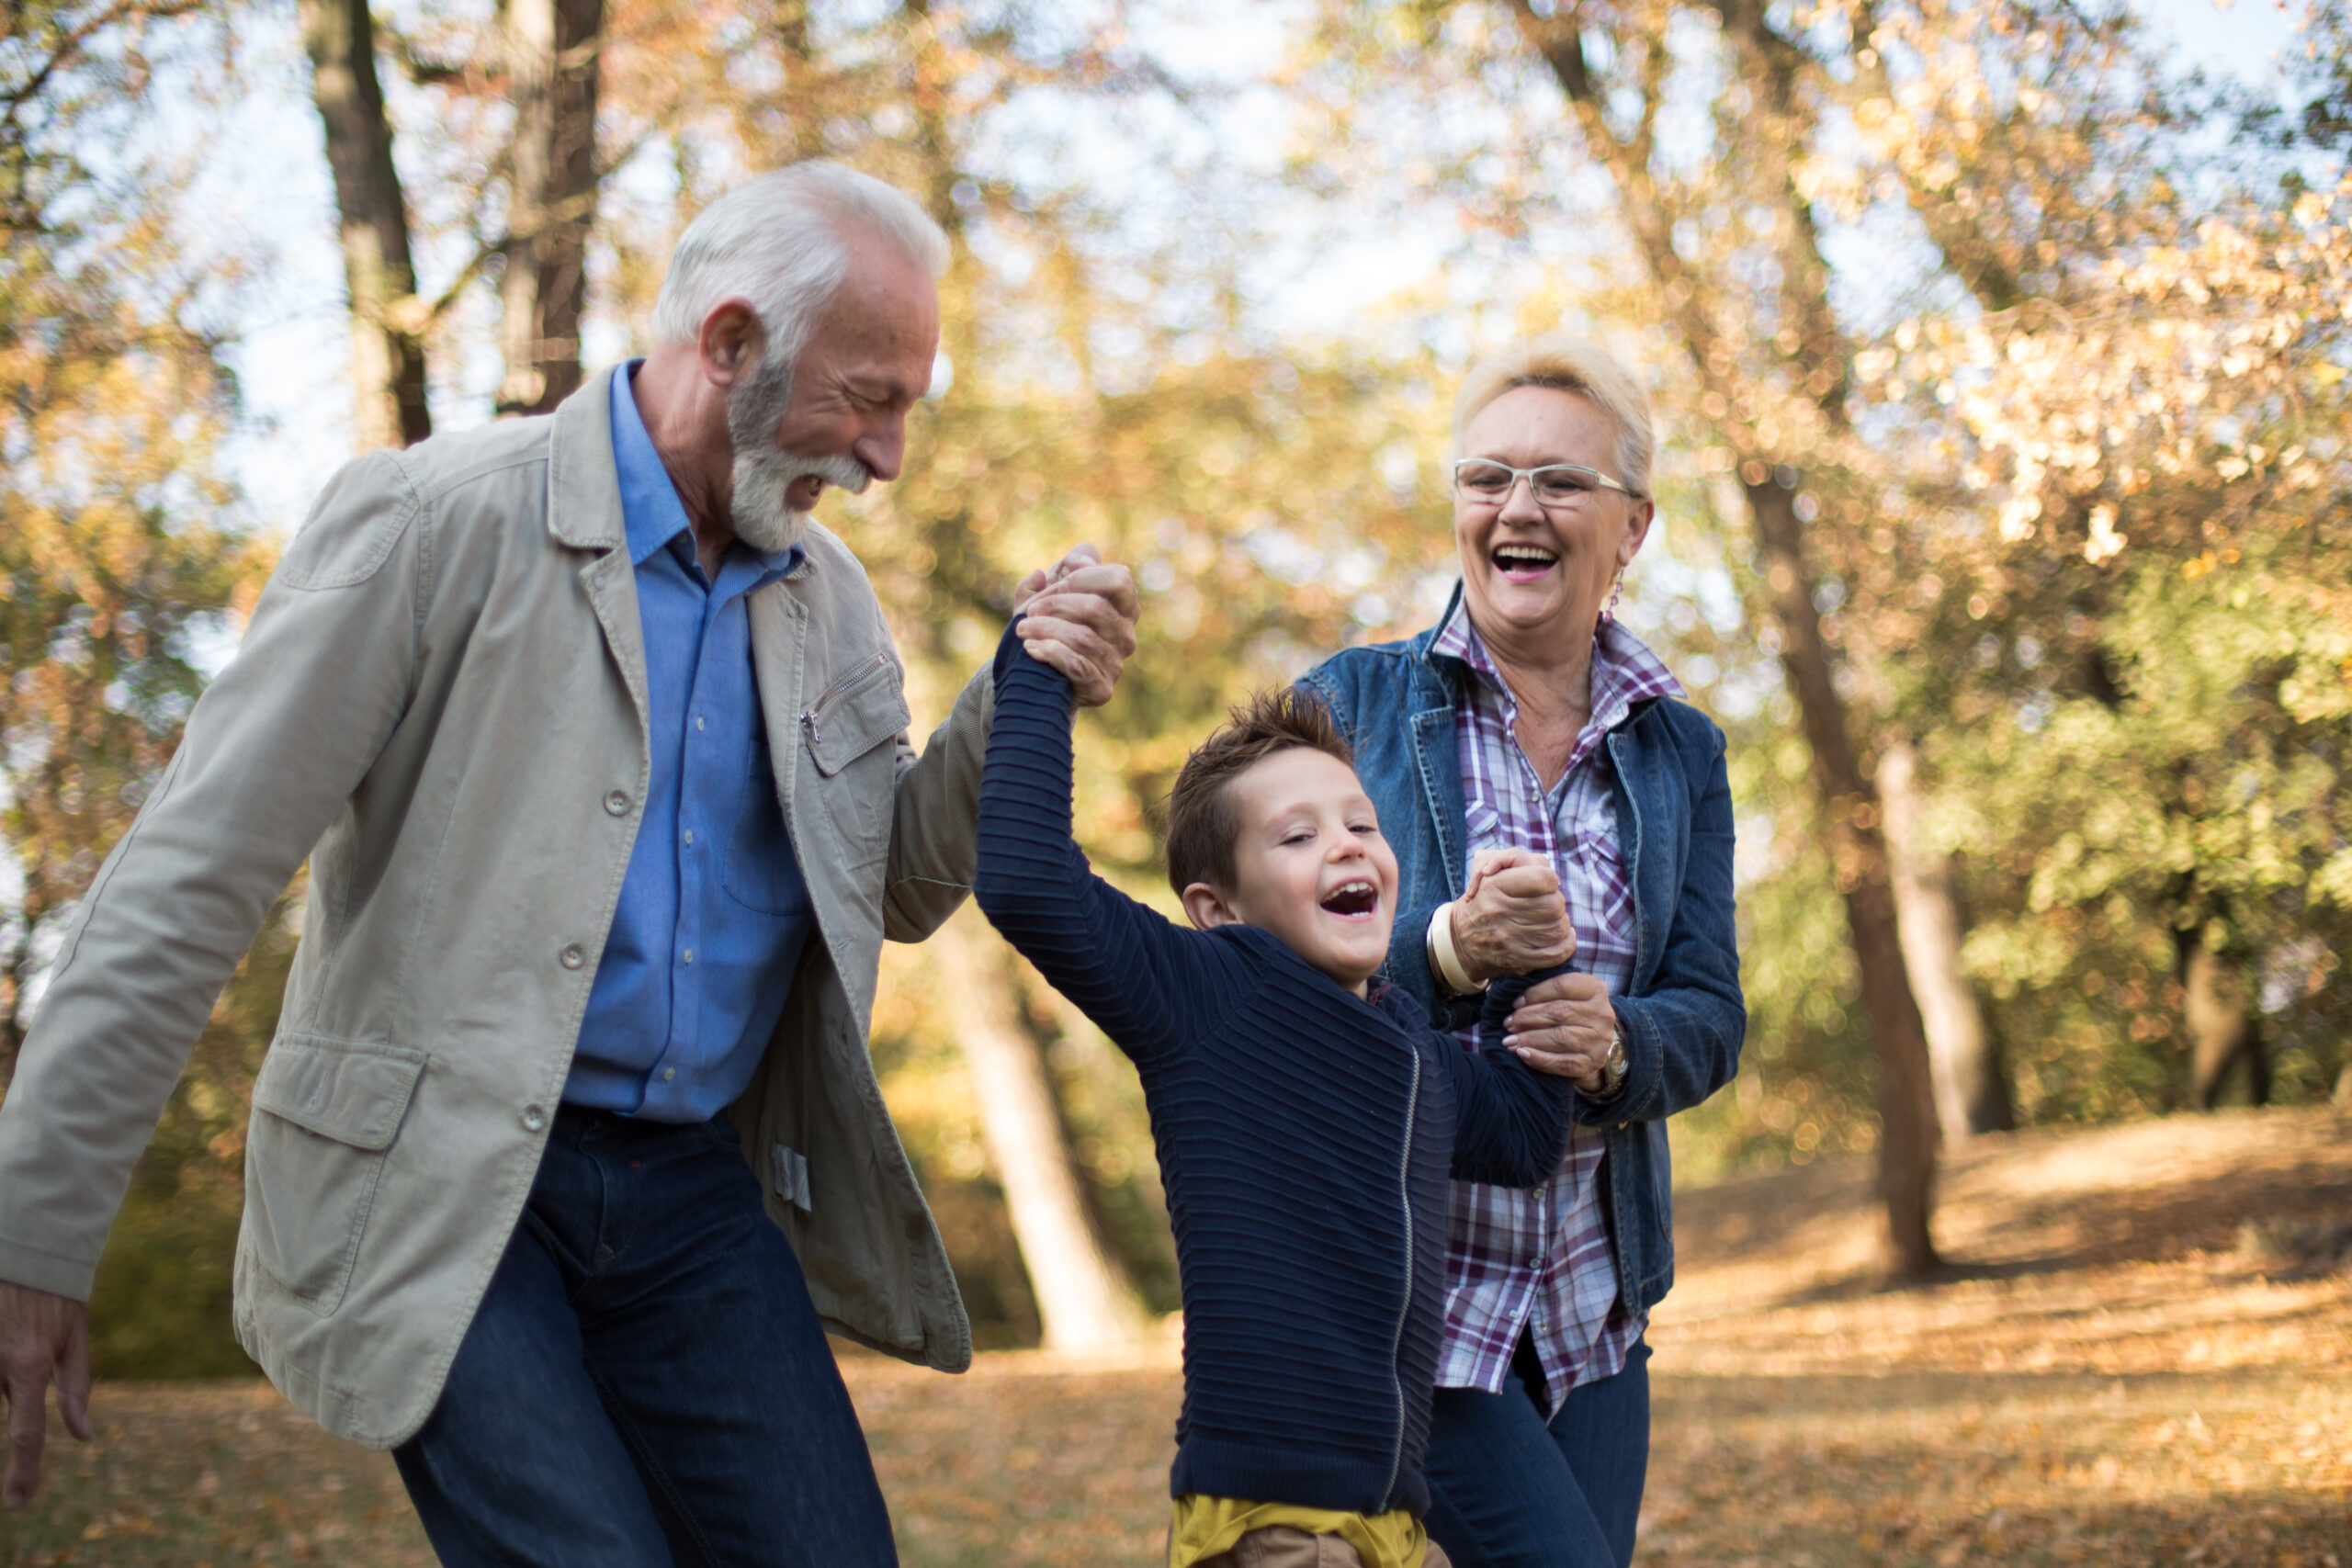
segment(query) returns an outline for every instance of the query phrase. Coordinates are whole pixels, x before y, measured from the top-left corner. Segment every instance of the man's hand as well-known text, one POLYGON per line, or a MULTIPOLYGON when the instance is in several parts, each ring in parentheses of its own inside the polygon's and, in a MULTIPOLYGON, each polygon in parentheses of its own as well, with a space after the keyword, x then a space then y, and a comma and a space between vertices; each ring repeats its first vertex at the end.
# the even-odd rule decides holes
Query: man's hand
POLYGON ((1602 1086, 1604 1064, 1616 1031, 1616 1020, 1605 982, 1591 974, 1573 973, 1553 976, 1528 988, 1510 1017, 1503 1043, 1534 1069, 1567 1077, 1587 1093, 1598 1093, 1602 1086))
POLYGON ((1099 706, 1109 700, 1127 657, 1135 651, 1138 602, 1131 576, 1125 566, 1104 564, 1092 546, 1081 543, 1050 570, 1034 571, 1015 588, 1014 610, 1025 615, 1017 631, 1030 654, 1070 679, 1080 705, 1099 706))
POLYGON ((54 1375, 59 1410, 69 1431, 78 1439, 88 1441, 93 1433, 86 1410, 91 1381, 86 1310, 81 1302, 0 1280, 0 1394, 7 1407, 8 1452, 2 1502, 11 1510, 26 1506, 38 1488, 46 1434, 46 1390, 54 1375))
POLYGON ((1516 847, 1481 852, 1473 861, 1464 893, 1450 910, 1455 953, 1471 980, 1483 981, 1505 975, 1521 974, 1566 962, 1576 952, 1576 938, 1555 870, 1544 857, 1516 847))

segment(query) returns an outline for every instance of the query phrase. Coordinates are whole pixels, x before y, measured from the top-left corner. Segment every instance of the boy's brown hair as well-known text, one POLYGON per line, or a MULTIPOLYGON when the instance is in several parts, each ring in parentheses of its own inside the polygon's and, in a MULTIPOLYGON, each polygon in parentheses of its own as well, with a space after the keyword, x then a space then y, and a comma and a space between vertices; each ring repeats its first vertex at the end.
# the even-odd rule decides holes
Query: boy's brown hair
POLYGON ((1170 884, 1179 894, 1196 882, 1224 890, 1231 886, 1240 824, 1227 787, 1235 778, 1262 759, 1283 750, 1302 748, 1321 751, 1353 768, 1352 750, 1324 699, 1303 687, 1284 686, 1259 693, 1229 712, 1228 720, 1189 755, 1169 796, 1167 855, 1170 884))

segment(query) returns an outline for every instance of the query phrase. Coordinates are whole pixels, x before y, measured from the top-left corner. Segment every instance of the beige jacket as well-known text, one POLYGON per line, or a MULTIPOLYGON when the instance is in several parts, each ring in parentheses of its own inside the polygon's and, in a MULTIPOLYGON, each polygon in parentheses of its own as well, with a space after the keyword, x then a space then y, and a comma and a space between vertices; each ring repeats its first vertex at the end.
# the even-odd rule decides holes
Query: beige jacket
MULTIPOLYGON (((238 1336, 282 1392, 334 1434, 384 1449, 421 1427, 524 1205, 561 1090, 637 831, 648 775, 645 659, 610 440, 608 377, 600 375, 552 414, 359 458, 336 475, 263 594, 239 653, 196 706, 180 749, 73 921, 0 1113, 0 1279, 85 1299, 113 1213, 209 1008, 272 902, 307 854, 312 868, 302 942, 254 1099, 234 1297, 238 1336)), ((976 803, 992 686, 976 678, 919 759, 908 738, 901 669, 865 574, 836 536, 812 527, 802 566, 749 600, 752 645, 778 793, 822 938, 808 943, 785 1015, 733 1119, 829 1327, 880 1349, 954 1371, 969 1364, 969 1326, 941 1242, 885 1109, 865 1046, 881 941, 924 937, 965 897, 975 869, 976 803)))

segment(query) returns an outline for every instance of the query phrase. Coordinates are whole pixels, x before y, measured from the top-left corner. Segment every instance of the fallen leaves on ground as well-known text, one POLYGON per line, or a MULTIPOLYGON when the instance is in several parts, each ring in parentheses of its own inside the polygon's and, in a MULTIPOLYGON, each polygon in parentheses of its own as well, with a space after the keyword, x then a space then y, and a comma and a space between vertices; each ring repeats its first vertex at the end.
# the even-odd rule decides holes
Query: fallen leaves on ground
MULTIPOLYGON (((2339 1244, 2352 1217, 2352 1122, 2325 1111, 2270 1111, 1988 1140, 1948 1165, 1938 1228, 1951 1270, 1937 1282, 1888 1291, 1872 1281, 1868 1168, 1829 1163, 1679 1196, 1679 1284, 1655 1321, 1653 1460, 1637 1562, 1661 1568, 1930 1568, 1978 1563, 2352 1568, 2352 1279, 2339 1244)), ((955 1379, 859 1353, 843 1359, 910 1568, 1150 1564, 1163 1550, 1179 1371, 1165 1346, 1125 1361, 1082 1364, 1028 1351, 989 1356, 955 1379)), ((333 1563, 402 1568, 432 1562, 388 1460, 328 1439, 257 1384, 105 1386, 96 1399, 99 1443, 56 1442, 51 1489, 29 1515, 0 1517, 0 1565, 333 1563)))

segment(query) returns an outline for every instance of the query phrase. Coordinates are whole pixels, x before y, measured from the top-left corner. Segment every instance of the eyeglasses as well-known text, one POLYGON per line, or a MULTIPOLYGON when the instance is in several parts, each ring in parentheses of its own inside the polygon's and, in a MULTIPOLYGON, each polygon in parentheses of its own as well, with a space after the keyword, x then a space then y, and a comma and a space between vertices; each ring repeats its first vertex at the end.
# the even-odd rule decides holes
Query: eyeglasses
POLYGON ((1520 479, 1527 479, 1536 502, 1546 509, 1571 510, 1580 506, 1599 490, 1607 489, 1637 500, 1640 496, 1630 488, 1589 468, 1569 464, 1544 465, 1532 469, 1521 469, 1487 459, 1466 458, 1454 463, 1453 475, 1456 491, 1479 503, 1499 506, 1507 501, 1520 479))

